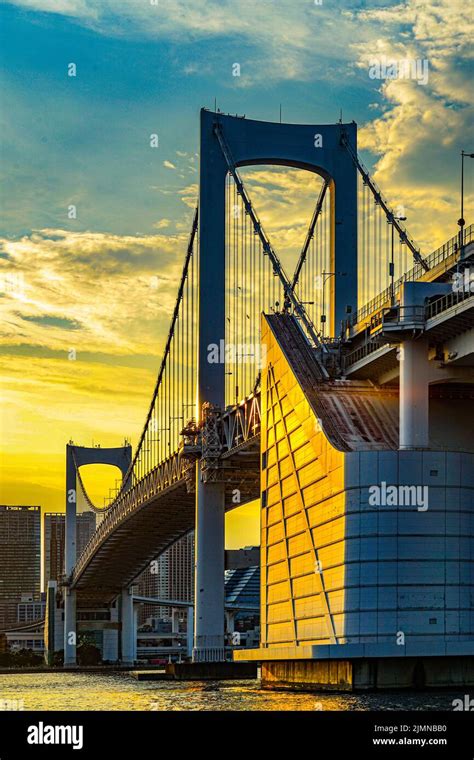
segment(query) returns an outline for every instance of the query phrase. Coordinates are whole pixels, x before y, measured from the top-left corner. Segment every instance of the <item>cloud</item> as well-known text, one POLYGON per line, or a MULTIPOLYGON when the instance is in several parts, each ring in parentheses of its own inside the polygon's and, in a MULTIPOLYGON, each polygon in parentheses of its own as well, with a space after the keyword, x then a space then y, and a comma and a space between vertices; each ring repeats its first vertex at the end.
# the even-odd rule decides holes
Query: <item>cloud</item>
POLYGON ((7 453, 0 459, 1 475, 0 479, 3 498, 18 503, 40 503, 49 509, 64 505, 63 485, 65 445, 71 438, 79 445, 91 445, 93 439, 103 446, 118 446, 127 436, 136 444, 156 378, 156 367, 141 369, 128 366, 125 361, 113 367, 83 360, 79 355, 77 361, 68 361, 66 356, 56 359, 5 354, 0 363, 2 378, 2 446, 7 453), (40 485, 32 502, 28 501, 36 491, 30 485, 40 485))
POLYGON ((413 79, 398 79, 372 80, 381 101, 381 113, 359 130, 359 148, 371 151, 376 157, 374 177, 387 194, 389 189, 392 203, 403 203, 408 213, 407 227, 426 253, 455 233, 458 213, 458 173, 452 169, 457 165, 459 153, 470 130, 474 115, 470 90, 469 62, 473 57, 471 42, 474 32, 474 23, 467 4, 458 0, 441 0, 435 3, 418 0, 408 0, 407 4, 359 11, 354 17, 373 30, 370 44, 353 44, 357 57, 356 68, 367 76, 372 61, 396 62, 403 60, 426 62, 429 73, 427 85, 421 86, 413 79), (382 23, 384 31, 383 39, 375 32, 382 23))
MULTIPOLYGON (((156 356, 156 348, 165 337, 174 303, 184 255, 189 240, 190 212, 176 225, 177 233, 125 236, 94 232, 78 232, 59 229, 41 229, 16 239, 0 238, 0 288, 4 317, 0 331, 0 338, 5 347, 43 348, 65 357, 72 347, 80 355, 89 352, 122 356, 145 355, 156 356)), ((319 177, 294 170, 258 168, 244 172, 253 201, 277 248, 292 259, 299 252, 320 185, 319 177)), ((189 209, 194 209, 198 190, 197 184, 191 184, 177 193, 189 209)), ((172 222, 164 217, 155 223, 156 230, 165 230, 172 222)))
POLYGON ((10 4, 15 5, 28 10, 52 13, 73 17, 80 19, 97 19, 99 14, 96 5, 88 0, 8 0, 10 4))
POLYGON ((15 240, 6 239, 0 240, 4 256, 0 261, 0 274, 4 315, 0 334, 3 344, 41 346, 66 353, 72 345, 79 351, 91 351, 115 354, 156 354, 156 341, 165 335, 173 306, 188 236, 185 232, 173 235, 121 236, 92 232, 76 232, 44 229, 15 240))
POLYGON ((49 508, 59 500, 58 471, 63 472, 65 442, 72 438, 78 443, 89 444, 93 437, 104 445, 118 445, 126 434, 136 444, 153 388, 175 301, 188 235, 123 236, 44 228, 18 239, 1 239, 0 296, 3 317, 0 335, 3 357, 0 361, 2 380, 2 445, 8 453, 1 462, 3 497, 22 501, 31 497, 31 483, 38 484, 37 499, 47 500, 49 508), (48 457, 48 478, 38 473, 48 457))
MULTIPOLYGON (((196 206, 197 201, 199 192, 199 188, 198 184, 194 183, 178 191, 178 194, 185 205, 194 210, 196 206)), ((189 228, 187 221, 185 224, 189 228)))
POLYGON ((177 166, 168 160, 164 160, 163 162, 163 166, 166 168, 174 170, 176 170, 177 166))
POLYGON ((164 229, 169 227, 171 223, 171 220, 164 218, 153 224, 154 228, 159 229, 164 229))
POLYGON ((224 47, 207 48, 205 56, 195 55, 181 68, 189 76, 217 75, 233 87, 250 87, 253 83, 291 80, 312 81, 316 68, 320 79, 334 79, 346 59, 348 42, 360 36, 359 30, 350 20, 340 15, 339 3, 334 7, 293 0, 261 0, 257 3, 251 0, 161 0, 155 5, 146 0, 121 0, 120 4, 113 0, 9 0, 13 4, 32 10, 56 13, 75 18, 84 25, 103 35, 166 39, 192 46, 202 40, 225 41, 224 47), (231 66, 236 61, 242 65, 242 77, 232 77, 231 66), (237 58, 228 45, 229 38, 238 51, 237 58), (337 36, 334 32, 334 14, 337 14, 337 36))

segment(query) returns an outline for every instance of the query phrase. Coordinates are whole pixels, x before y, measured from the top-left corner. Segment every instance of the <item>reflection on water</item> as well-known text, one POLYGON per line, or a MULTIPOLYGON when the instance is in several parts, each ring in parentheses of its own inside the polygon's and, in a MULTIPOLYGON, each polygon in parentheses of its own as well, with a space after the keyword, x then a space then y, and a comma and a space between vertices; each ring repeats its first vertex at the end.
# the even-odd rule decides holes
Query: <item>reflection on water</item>
POLYGON ((139 710, 143 711, 216 710, 234 710, 257 711, 286 710, 295 711, 314 710, 451 710, 453 699, 464 695, 447 692, 345 695, 272 692, 261 690, 259 681, 171 682, 138 682, 126 673, 104 674, 64 673, 0 675, 0 700, 23 700, 25 710, 139 710))

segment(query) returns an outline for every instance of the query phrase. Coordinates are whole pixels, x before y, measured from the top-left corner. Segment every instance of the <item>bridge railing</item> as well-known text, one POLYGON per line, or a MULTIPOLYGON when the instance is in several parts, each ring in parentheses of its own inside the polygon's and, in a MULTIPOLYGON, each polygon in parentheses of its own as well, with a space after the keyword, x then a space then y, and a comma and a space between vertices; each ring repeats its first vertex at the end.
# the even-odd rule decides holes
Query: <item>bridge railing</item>
POLYGON ((222 417, 222 427, 223 443, 228 452, 258 435, 260 431, 261 416, 260 411, 260 394, 258 391, 245 399, 242 403, 225 411, 222 417))
MULTIPOLYGON (((349 321, 351 327, 356 325, 364 320, 370 315, 391 301, 391 287, 387 288, 363 306, 353 315, 349 321)), ((424 258, 430 270, 447 259, 451 256, 459 251, 459 236, 456 235, 434 251, 428 256, 424 258)), ((417 281, 426 271, 418 262, 413 268, 408 271, 397 280, 395 284, 395 292, 404 282, 417 281)), ((464 247, 474 239, 474 225, 464 228, 464 247)))
MULTIPOLYGON (((371 319, 371 329, 378 326, 382 328, 390 323, 401 322, 412 320, 424 323, 430 319, 442 314, 454 306, 463 302, 468 299, 474 300, 474 294, 468 290, 459 290, 440 296, 425 306, 415 306, 388 308, 382 307, 371 319)), ((371 339, 343 357, 344 368, 347 369, 381 348, 393 349, 394 345, 387 342, 384 338, 375 335, 371 339)))
POLYGON ((91 537, 77 561, 72 575, 73 579, 82 573, 91 558, 106 537, 132 512, 139 506, 148 501, 165 488, 177 482, 183 478, 186 464, 179 456, 177 451, 166 460, 155 467, 138 481, 128 490, 122 491, 110 509, 104 513, 104 518, 91 537))
POLYGON ((343 364, 345 369, 349 368, 372 353, 388 345, 386 341, 380 338, 375 338, 359 347, 353 351, 347 354, 343 358, 343 364))
POLYGON ((441 314, 459 303, 463 302, 469 298, 474 298, 474 293, 467 290, 458 290, 444 295, 436 299, 426 306, 425 311, 425 319, 427 320, 441 314))

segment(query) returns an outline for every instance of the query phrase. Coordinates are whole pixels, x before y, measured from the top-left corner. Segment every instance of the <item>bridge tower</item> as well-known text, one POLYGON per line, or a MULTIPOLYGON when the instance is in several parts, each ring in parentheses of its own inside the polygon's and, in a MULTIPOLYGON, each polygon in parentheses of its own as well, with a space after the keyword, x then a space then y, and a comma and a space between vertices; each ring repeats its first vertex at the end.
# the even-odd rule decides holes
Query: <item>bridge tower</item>
MULTIPOLYGON (((264 164, 281 165, 313 171, 329 181, 331 217, 331 271, 343 270, 347 277, 332 277, 329 282, 331 307, 329 317, 330 335, 336 335, 348 305, 357 305, 357 170, 343 139, 357 152, 357 127, 355 123, 328 125, 302 125, 262 122, 210 112, 204 109, 201 113, 199 222, 200 249, 199 294, 198 403, 201 411, 204 403, 211 418, 213 409, 223 409, 225 402, 225 364, 209 363, 209 345, 219 345, 225 338, 225 301, 226 283, 225 260, 225 183, 230 167, 264 164)), ((203 459, 196 466, 196 520, 195 637, 193 657, 196 662, 224 659, 224 534, 225 486, 217 468, 207 466, 207 459, 203 451, 203 459)))
MULTIPOLYGON (((76 446, 70 443, 66 447, 66 515, 65 538, 65 576, 69 578, 76 563, 76 523, 77 501, 77 471, 80 466, 91 464, 101 464, 114 465, 120 469, 123 481, 128 472, 131 462, 131 454, 132 450, 130 445, 114 448, 86 447, 76 446)), ((76 624, 76 591, 65 584, 64 589, 64 666, 71 666, 76 664, 76 641, 77 637, 76 624)), ((128 620, 125 629, 129 629, 128 620)))

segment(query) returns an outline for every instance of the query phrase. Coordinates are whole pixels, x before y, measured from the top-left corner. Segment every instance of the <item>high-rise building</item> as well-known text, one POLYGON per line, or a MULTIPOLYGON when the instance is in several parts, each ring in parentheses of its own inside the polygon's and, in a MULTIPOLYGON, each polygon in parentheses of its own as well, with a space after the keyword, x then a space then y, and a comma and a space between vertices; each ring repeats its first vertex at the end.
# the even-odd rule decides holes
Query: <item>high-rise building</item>
MULTIPOLYGON (((64 573, 65 563, 65 513, 47 513, 44 515, 42 548, 43 566, 43 590, 46 591, 49 580, 60 580, 64 573)), ((76 556, 79 557, 96 528, 96 515, 92 512, 84 512, 76 515, 76 556)))
POLYGON ((45 615, 46 601, 45 594, 41 593, 39 599, 34 599, 31 594, 22 594, 20 601, 17 606, 17 622, 23 624, 33 622, 36 620, 42 620, 45 615))
POLYGON ((42 587, 44 591, 47 590, 48 580, 59 580, 64 571, 65 524, 65 517, 64 513, 46 513, 44 517, 42 537, 42 558, 43 566, 42 587))
MULTIPOLYGON (((149 567, 139 576, 138 585, 140 595, 164 599, 172 599, 178 601, 193 601, 194 591, 194 532, 190 532, 176 542, 151 563, 149 567)), ((139 623, 143 622, 150 617, 161 619, 170 617, 171 612, 170 608, 144 605, 139 614, 139 623)))
POLYGON ((78 513, 76 517, 76 555, 77 559, 83 551, 96 529, 96 513, 89 511, 87 512, 78 513))
POLYGON ((17 623, 17 607, 23 595, 28 594, 32 600, 40 600, 41 564, 41 547, 40 543, 41 521, 41 511, 39 506, 18 506, 0 505, 0 629, 12 627, 17 623))

